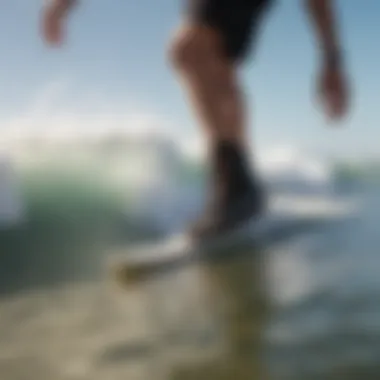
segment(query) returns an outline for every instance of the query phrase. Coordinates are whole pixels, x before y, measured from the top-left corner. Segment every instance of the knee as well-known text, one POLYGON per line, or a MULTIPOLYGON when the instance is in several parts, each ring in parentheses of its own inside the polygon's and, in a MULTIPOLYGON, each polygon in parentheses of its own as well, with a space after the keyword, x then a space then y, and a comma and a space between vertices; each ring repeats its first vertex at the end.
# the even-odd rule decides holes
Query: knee
POLYGON ((195 70, 199 67, 204 65, 205 62, 218 55, 219 43, 218 38, 211 32, 207 30, 203 30, 198 27, 191 27, 180 30, 171 41, 168 54, 171 65, 177 69, 184 70, 195 70))
POLYGON ((172 66, 177 69, 184 70, 190 69, 198 66, 200 61, 201 61, 204 49, 204 42, 202 38, 202 35, 195 30, 191 29, 185 29, 187 30, 182 30, 177 33, 171 42, 169 49, 169 60, 172 66))

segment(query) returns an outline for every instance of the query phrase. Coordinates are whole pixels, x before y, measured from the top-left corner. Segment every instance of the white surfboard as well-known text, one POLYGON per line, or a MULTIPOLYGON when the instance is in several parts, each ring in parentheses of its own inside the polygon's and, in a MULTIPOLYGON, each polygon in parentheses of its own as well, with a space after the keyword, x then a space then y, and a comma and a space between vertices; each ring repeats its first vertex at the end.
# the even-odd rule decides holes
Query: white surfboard
POLYGON ((240 252, 254 252, 269 245, 320 226, 344 219, 353 214, 358 205, 352 203, 324 201, 316 199, 310 199, 292 201, 288 199, 277 199, 271 203, 268 214, 260 219, 249 222, 245 226, 205 244, 197 244, 184 234, 180 234, 152 243, 128 248, 112 254, 109 258, 109 265, 113 274, 123 282, 133 281, 144 277, 167 272, 182 267, 191 263, 218 258, 222 257, 233 252, 233 257, 240 252))

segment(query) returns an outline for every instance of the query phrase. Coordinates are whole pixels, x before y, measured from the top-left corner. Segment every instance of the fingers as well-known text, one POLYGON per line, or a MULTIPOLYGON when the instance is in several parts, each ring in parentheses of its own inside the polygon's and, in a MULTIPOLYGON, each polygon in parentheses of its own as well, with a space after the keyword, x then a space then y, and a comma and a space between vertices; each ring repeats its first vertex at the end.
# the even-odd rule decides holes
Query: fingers
POLYGON ((348 90, 344 78, 338 74, 324 76, 322 80, 321 87, 321 100, 327 115, 330 119, 335 120, 339 120, 345 117, 347 113, 348 109, 348 90))
POLYGON ((344 93, 341 91, 332 90, 327 96, 328 97, 327 102, 327 108, 328 114, 330 118, 336 120, 340 119, 344 117, 346 113, 346 101, 344 93))
POLYGON ((62 41, 61 21, 50 15, 47 15, 44 20, 43 28, 43 32, 46 42, 52 45, 60 45, 62 41))
POLYGON ((42 33, 45 40, 48 44, 54 45, 58 44, 61 38, 60 27, 60 19, 59 14, 55 6, 47 6, 43 12, 42 21, 42 33))
POLYGON ((43 17, 42 25, 43 29, 43 35, 46 42, 52 45, 61 45, 63 41, 64 37, 64 33, 63 28, 65 19, 70 9, 75 5, 76 1, 72 0, 55 0, 57 1, 47 6, 44 12, 43 17))
POLYGON ((331 101, 333 117, 336 119, 340 119, 344 118, 347 114, 348 108, 348 92, 346 88, 342 86, 335 91, 334 90, 333 96, 331 101))

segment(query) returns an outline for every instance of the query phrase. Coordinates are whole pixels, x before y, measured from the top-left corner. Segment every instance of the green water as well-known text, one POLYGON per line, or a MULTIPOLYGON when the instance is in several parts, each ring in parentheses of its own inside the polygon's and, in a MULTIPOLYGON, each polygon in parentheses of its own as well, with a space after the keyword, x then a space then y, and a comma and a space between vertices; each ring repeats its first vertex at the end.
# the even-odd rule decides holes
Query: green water
POLYGON ((143 232, 133 224, 133 220, 128 220, 124 211, 127 207, 125 194, 107 184, 98 173, 44 165, 39 168, 30 168, 20 173, 21 193, 26 209, 26 223, 0 231, 0 288, 2 292, 35 286, 58 283, 64 280, 91 277, 99 270, 99 259, 106 248, 120 240, 132 240, 141 237, 143 232))

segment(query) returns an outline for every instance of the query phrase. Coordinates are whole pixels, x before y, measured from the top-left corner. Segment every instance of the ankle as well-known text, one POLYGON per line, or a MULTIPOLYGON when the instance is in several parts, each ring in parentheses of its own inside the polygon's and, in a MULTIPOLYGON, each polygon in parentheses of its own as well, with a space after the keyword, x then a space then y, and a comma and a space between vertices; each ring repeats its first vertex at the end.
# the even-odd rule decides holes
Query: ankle
POLYGON ((225 195, 228 198, 234 198, 251 191, 254 187, 253 175, 252 175, 247 153, 241 145, 232 141, 220 140, 215 145, 212 157, 213 165, 213 169, 221 185, 224 189, 225 195))

